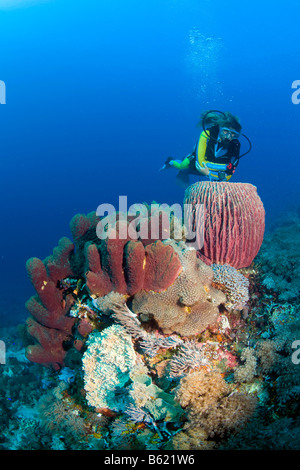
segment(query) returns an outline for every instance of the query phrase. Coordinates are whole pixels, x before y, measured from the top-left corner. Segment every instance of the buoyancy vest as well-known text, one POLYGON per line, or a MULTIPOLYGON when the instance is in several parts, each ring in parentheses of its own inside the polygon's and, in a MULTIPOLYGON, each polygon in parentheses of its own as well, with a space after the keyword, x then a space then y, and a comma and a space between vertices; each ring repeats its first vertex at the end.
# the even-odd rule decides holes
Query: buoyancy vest
POLYGON ((218 141, 219 130, 219 126, 214 126, 205 132, 203 131, 200 136, 199 140, 195 149, 195 165, 196 169, 203 168, 203 164, 204 162, 209 170, 208 178, 213 181, 220 181, 229 180, 234 172, 239 162, 240 142, 236 139, 220 144, 218 141))

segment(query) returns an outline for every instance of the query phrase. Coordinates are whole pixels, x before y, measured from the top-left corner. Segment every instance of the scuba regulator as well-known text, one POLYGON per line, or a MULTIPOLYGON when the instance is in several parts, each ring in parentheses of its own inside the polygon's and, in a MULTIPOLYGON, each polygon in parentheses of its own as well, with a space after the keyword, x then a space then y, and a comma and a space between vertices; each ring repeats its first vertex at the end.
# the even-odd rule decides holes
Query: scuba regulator
MULTIPOLYGON (((208 115, 213 113, 217 113, 224 116, 226 119, 226 116, 224 112, 217 110, 211 110, 207 112, 206 112, 203 117, 202 120, 202 127, 204 132, 207 136, 208 137, 214 140, 216 143, 219 142, 218 139, 211 137, 210 136, 207 132, 207 123, 206 123, 208 115)), ((250 152, 252 148, 252 145, 250 140, 245 134, 237 132, 238 137, 239 136, 242 136, 247 140, 249 144, 249 148, 246 152, 239 156, 239 158, 243 157, 244 156, 250 152)), ((230 129, 228 129, 224 127, 224 129, 228 130, 230 129)))

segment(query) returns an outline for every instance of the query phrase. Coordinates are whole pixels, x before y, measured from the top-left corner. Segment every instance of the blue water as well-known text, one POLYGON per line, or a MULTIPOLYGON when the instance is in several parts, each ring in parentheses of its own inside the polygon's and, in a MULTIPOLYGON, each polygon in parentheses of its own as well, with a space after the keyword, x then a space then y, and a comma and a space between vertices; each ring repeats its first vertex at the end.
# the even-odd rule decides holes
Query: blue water
POLYGON ((33 293, 25 271, 25 262, 30 256, 47 257, 62 236, 69 236, 69 221, 77 212, 88 213, 104 202, 117 205, 119 195, 127 195, 129 204, 154 200, 171 204, 183 201, 183 190, 175 185, 175 172, 158 173, 158 169, 169 155, 180 160, 191 151, 198 138, 200 129, 197 125, 201 111, 209 109, 228 110, 240 117, 244 133, 252 140, 253 150, 240 163, 232 181, 250 182, 256 186, 266 208, 268 226, 277 217, 298 206, 300 201, 299 128, 300 106, 292 103, 292 81, 300 79, 300 60, 298 45, 300 2, 197 0, 140 0, 32 1, 0 0, 0 79, 6 84, 6 104, 0 107, 1 196, 0 325, 15 324, 27 317, 23 302, 33 293))

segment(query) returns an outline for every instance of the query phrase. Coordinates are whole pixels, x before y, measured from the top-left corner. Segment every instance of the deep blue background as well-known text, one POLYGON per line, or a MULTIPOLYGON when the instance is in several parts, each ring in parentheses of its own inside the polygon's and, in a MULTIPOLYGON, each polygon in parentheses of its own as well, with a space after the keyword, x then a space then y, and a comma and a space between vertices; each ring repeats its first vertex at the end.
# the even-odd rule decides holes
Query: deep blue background
POLYGON ((104 202, 117 204, 119 195, 127 195, 129 203, 157 200, 168 203, 182 202, 184 192, 174 184, 175 172, 159 173, 158 169, 169 155, 180 159, 190 152, 201 130, 197 125, 201 111, 213 108, 230 111, 240 117, 244 131, 253 143, 253 151, 242 160, 232 181, 250 182, 256 186, 266 208, 268 226, 279 216, 299 205, 299 127, 300 105, 291 104, 292 82, 300 78, 300 63, 298 41, 300 2, 197 0, 89 0, 23 1, 23 7, 7 8, 8 1, 0 0, 0 79, 6 82, 7 104, 0 107, 1 196, 0 325, 15 324, 27 315, 23 304, 32 291, 25 270, 26 259, 32 256, 47 257, 62 236, 69 235, 69 221, 76 212, 88 213, 104 202))

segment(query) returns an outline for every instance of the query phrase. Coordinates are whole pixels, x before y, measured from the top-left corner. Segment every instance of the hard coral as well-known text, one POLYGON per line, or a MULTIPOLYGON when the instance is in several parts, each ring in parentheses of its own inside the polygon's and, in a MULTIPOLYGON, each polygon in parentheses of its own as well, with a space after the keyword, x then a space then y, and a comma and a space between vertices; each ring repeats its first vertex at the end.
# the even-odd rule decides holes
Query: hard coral
POLYGON ((222 285, 226 289, 227 297, 226 306, 227 308, 236 309, 242 310, 246 305, 249 299, 249 280, 242 274, 234 268, 226 264, 225 265, 213 264, 211 266, 213 270, 214 274, 214 283, 222 285))
POLYGON ((161 292, 152 291, 145 288, 134 296, 132 302, 132 308, 134 312, 139 313, 146 314, 154 318, 158 325, 165 334, 177 333, 184 336, 196 335, 204 330, 209 324, 213 323, 217 320, 219 313, 218 306, 225 302, 225 295, 211 286, 213 275, 211 268, 207 266, 198 258, 195 250, 186 248, 185 244, 176 243, 172 242, 169 246, 176 250, 180 258, 182 265, 182 270, 172 284, 165 290, 161 292))
POLYGON ((173 397, 162 390, 153 383, 144 364, 134 350, 131 338, 120 325, 113 325, 100 332, 94 332, 90 337, 87 343, 87 349, 83 357, 83 366, 86 397, 89 404, 99 410, 108 409, 117 412, 125 412, 133 422, 151 422, 155 420, 177 420, 182 410, 174 402, 173 397))
POLYGON ((214 182, 197 182, 186 189, 184 204, 186 204, 186 224, 189 232, 195 232, 200 243, 203 239, 203 246, 198 246, 200 257, 207 263, 228 264, 238 269, 249 266, 260 249, 263 239, 265 224, 265 211, 256 189, 253 185, 244 183, 214 182))
POLYGON ((120 325, 113 325, 100 332, 95 332, 91 334, 87 344, 88 347, 83 356, 83 365, 86 396, 89 405, 99 408, 108 408, 115 411, 120 411, 124 405, 122 397, 118 399, 116 394, 116 390, 123 387, 130 379, 130 373, 134 366, 137 360, 130 337, 120 325))

